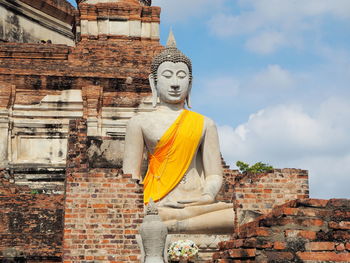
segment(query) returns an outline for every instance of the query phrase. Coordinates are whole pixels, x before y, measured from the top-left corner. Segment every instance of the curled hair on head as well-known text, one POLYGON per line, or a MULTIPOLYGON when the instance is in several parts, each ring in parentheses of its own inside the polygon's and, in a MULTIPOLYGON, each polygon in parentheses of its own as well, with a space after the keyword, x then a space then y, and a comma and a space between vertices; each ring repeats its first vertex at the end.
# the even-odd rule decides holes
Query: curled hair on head
POLYGON ((189 72, 189 78, 191 82, 192 80, 192 63, 190 59, 179 50, 176 46, 176 42, 173 34, 171 30, 170 32, 166 48, 159 54, 156 56, 154 58, 151 65, 151 72, 153 76, 155 81, 157 82, 157 71, 159 67, 162 63, 167 62, 180 63, 180 62, 184 63, 188 66, 189 72))

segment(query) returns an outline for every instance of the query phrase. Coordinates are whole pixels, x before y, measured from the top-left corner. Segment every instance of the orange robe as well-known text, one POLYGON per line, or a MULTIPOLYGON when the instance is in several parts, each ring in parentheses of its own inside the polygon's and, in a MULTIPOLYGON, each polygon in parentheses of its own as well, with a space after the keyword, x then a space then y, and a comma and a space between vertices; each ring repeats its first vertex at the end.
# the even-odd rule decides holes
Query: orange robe
POLYGON ((144 203, 147 204, 151 197, 154 201, 158 201, 163 198, 176 187, 183 177, 188 169, 196 153, 202 135, 204 123, 204 116, 197 113, 186 110, 184 110, 164 134, 158 143, 153 154, 149 154, 149 161, 148 170, 143 183, 144 185, 144 203))

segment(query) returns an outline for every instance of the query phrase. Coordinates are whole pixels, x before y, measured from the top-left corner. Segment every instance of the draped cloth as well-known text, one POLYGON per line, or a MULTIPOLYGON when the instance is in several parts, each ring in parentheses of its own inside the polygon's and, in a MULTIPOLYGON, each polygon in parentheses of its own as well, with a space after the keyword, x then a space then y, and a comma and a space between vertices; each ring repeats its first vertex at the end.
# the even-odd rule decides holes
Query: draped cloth
POLYGON ((149 155, 149 161, 148 170, 144 180, 144 203, 147 204, 151 197, 154 201, 158 201, 163 198, 176 187, 176 185, 180 182, 187 171, 196 153, 202 135, 204 123, 204 116, 194 112, 186 110, 185 109, 163 135, 156 146, 154 153, 149 155))

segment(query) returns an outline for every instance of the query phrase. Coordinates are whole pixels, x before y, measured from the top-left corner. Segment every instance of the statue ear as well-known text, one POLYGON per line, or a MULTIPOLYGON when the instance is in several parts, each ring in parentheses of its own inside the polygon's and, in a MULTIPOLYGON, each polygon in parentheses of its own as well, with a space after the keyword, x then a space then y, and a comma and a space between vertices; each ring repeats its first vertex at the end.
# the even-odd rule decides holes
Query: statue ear
POLYGON ((153 74, 150 74, 149 76, 149 80, 152 93, 152 106, 155 108, 157 106, 158 98, 158 93, 156 87, 155 76, 154 78, 153 74))
POLYGON ((189 108, 193 107, 191 105, 191 97, 192 83, 192 79, 191 82, 189 84, 188 95, 187 93, 186 102, 188 108, 189 108))

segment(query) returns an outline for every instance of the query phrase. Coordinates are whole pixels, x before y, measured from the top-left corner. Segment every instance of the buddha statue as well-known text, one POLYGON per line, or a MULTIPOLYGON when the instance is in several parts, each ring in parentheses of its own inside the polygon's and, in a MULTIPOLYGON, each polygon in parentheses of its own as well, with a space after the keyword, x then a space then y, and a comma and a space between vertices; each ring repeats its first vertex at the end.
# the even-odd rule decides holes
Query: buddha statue
POLYGON ((151 112, 141 113, 130 119, 126 131, 125 148, 123 164, 123 171, 144 185, 144 203, 147 204, 151 198, 157 203, 159 214, 163 222, 167 225, 169 233, 227 234, 233 232, 234 217, 233 204, 215 201, 223 182, 223 174, 217 130, 215 123, 210 119, 202 115, 186 109, 191 107, 190 99, 192 84, 192 64, 190 59, 177 49, 175 39, 171 31, 165 50, 154 58, 149 79, 152 92, 152 102, 155 110, 151 112), (144 148, 148 151, 149 161, 147 175, 142 179, 141 169, 144 148))

